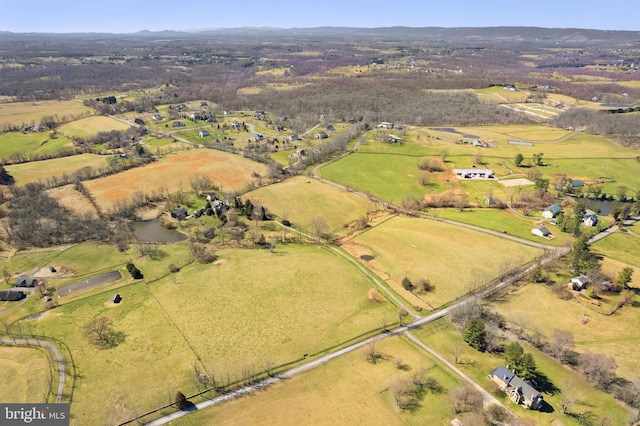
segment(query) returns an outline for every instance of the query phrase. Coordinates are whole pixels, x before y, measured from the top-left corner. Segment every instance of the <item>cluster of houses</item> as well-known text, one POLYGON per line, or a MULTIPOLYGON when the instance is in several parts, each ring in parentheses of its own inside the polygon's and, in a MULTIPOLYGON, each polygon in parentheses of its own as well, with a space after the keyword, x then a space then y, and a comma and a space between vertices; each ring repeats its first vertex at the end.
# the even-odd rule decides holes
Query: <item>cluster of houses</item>
MULTIPOLYGON (((217 217, 229 210, 229 206, 224 200, 220 200, 216 194, 213 193, 206 195, 206 199, 209 203, 211 207, 211 214, 217 217)), ((178 208, 170 213, 171 218, 178 220, 184 220, 193 217, 197 218, 203 215, 206 211, 206 206, 194 211, 190 215, 187 209, 183 207, 178 208)))
POLYGON ((527 409, 536 410, 542 407, 543 401, 542 395, 529 383, 523 380, 504 366, 500 366, 489 373, 488 378, 492 381, 497 384, 499 388, 507 394, 511 400, 518 404, 524 405, 527 409))
POLYGON ((35 132, 41 132, 45 130, 46 129, 45 126, 38 124, 33 126, 26 125, 21 128, 22 132, 26 132, 30 131, 35 132))
MULTIPOLYGON (((543 210, 542 217, 549 220, 551 224, 555 225, 557 224, 556 219, 558 215, 562 212, 562 207, 558 204, 553 204, 543 210)), ((596 226, 598 223, 598 218, 597 214, 587 212, 582 218, 582 222, 585 226, 590 227, 596 226)), ((547 227, 543 226, 539 226, 532 229, 532 234, 538 236, 548 238, 550 237, 551 233, 547 227)))

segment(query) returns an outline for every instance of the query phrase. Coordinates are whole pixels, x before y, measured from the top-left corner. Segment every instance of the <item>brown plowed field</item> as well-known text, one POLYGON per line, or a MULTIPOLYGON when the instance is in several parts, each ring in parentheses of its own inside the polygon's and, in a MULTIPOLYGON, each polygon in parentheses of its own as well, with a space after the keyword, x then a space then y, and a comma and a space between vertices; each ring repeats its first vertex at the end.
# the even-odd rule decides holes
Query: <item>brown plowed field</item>
POLYGON ((171 192, 177 191, 181 188, 185 191, 191 191, 190 180, 196 174, 210 177, 212 183, 223 191, 229 191, 242 188, 245 184, 252 180, 252 173, 257 172, 263 176, 267 175, 267 166, 236 155, 205 149, 195 149, 170 155, 149 165, 128 170, 118 174, 90 181, 84 183, 102 210, 112 208, 116 203, 130 198, 138 191, 149 193, 156 192, 162 189, 171 192))

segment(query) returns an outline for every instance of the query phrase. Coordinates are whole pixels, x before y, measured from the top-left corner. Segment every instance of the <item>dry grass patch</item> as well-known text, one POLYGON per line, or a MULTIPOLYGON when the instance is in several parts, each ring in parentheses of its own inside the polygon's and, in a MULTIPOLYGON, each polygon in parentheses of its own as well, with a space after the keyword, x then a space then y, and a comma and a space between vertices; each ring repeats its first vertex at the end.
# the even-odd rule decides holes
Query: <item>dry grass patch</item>
POLYGON ((78 215, 88 215, 98 218, 98 212, 92 203, 82 194, 75 189, 75 185, 71 184, 49 190, 48 195, 57 200, 60 205, 66 209, 73 212, 78 215))
POLYGON ((49 390, 49 380, 51 376, 47 356, 43 350, 36 348, 31 348, 0 346, 0 381, 3 385, 0 389, 0 400, 4 403, 41 403, 48 402, 49 390))
POLYGON ((29 124, 32 122, 38 123, 43 117, 56 114, 60 119, 66 116, 83 114, 84 113, 92 113, 91 109, 85 106, 81 102, 69 101, 40 101, 36 102, 24 102, 4 103, 0 104, 0 127, 5 124, 16 124, 14 125, 29 124))
POLYGON ((345 244, 344 248, 357 258, 368 255, 370 260, 364 263, 393 285, 394 290, 413 304, 432 309, 440 306, 466 293, 475 284, 493 279, 499 275, 501 266, 508 262, 521 264, 541 254, 541 250, 526 246, 480 232, 431 220, 410 218, 398 216, 387 221, 360 235, 350 242, 345 244), (420 302, 414 302, 416 296, 404 289, 400 284, 405 276, 413 280, 427 277, 436 288, 433 292, 420 295, 420 302))
POLYGON ((200 149, 187 151, 169 155, 160 160, 148 165, 125 171, 119 174, 85 182, 86 187, 97 201, 101 209, 110 209, 117 203, 130 198, 137 191, 153 192, 164 189, 172 193, 181 189, 190 191, 190 179, 197 174, 210 177, 212 183, 224 191, 238 190, 252 180, 252 173, 256 172, 262 175, 267 174, 267 167, 263 165, 236 155, 212 150, 200 149))

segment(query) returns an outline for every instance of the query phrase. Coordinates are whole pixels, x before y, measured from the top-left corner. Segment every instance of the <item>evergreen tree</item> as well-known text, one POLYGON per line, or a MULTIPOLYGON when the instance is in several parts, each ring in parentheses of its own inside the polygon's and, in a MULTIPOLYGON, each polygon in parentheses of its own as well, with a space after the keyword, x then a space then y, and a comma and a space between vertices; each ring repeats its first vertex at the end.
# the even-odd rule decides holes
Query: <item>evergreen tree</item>
POLYGON ((485 335, 486 335, 484 322, 477 318, 473 318, 466 323, 463 335, 465 341, 471 346, 479 351, 483 351, 485 346, 485 335))

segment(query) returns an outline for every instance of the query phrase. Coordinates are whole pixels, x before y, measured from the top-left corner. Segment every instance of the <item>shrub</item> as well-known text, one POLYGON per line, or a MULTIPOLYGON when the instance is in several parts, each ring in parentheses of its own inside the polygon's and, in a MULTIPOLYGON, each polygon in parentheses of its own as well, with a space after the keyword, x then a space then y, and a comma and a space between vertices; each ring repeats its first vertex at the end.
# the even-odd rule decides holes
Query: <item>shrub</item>
POLYGON ((414 286, 410 279, 406 277, 404 277, 402 281, 402 285, 405 289, 410 291, 413 290, 414 286))
POLYGON ((134 279, 142 279, 143 275, 139 269, 132 263, 127 263, 126 267, 129 272, 134 279))

